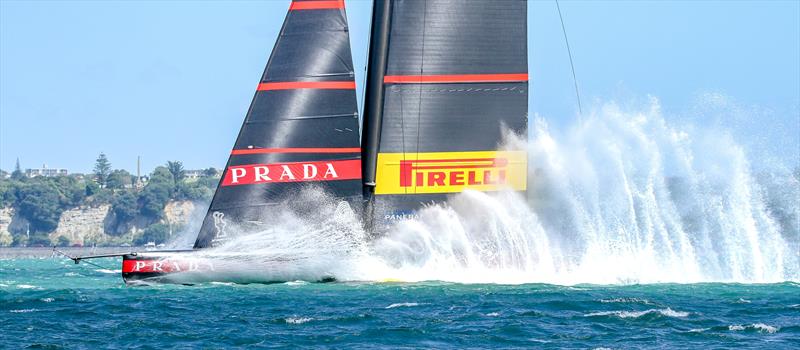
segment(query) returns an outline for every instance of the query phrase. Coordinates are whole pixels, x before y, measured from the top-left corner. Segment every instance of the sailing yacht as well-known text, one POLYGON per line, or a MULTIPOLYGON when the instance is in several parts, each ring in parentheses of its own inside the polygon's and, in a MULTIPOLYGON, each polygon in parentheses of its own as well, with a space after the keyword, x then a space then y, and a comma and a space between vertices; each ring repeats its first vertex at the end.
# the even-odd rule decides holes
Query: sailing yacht
POLYGON ((395 221, 407 218, 424 205, 446 201, 448 195, 466 190, 491 191, 506 189, 525 192, 527 160, 525 150, 497 150, 506 132, 526 135, 528 90, 526 1, 522 0, 492 1, 446 0, 375 0, 373 7, 363 118, 359 118, 347 20, 344 0, 291 0, 288 12, 235 143, 192 250, 130 253, 123 256, 122 275, 125 281, 186 282, 180 275, 207 275, 216 272, 213 262, 205 261, 200 253, 221 246, 238 235, 260 232, 277 220, 281 205, 303 199, 295 195, 308 185, 322 188, 332 197, 359 209, 367 229, 377 235, 395 221))

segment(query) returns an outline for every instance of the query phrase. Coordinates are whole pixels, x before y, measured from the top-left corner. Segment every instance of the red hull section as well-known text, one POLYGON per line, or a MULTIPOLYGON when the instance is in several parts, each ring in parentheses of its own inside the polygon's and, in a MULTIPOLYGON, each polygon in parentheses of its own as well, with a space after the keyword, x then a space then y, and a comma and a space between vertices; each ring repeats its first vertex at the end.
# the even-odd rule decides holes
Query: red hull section
POLYGON ((150 282, 174 282, 175 277, 184 273, 198 273, 210 272, 214 270, 210 262, 188 256, 187 253, 175 252, 161 252, 157 253, 148 253, 132 254, 123 256, 122 267, 122 275, 123 279, 127 284, 135 281, 150 282))

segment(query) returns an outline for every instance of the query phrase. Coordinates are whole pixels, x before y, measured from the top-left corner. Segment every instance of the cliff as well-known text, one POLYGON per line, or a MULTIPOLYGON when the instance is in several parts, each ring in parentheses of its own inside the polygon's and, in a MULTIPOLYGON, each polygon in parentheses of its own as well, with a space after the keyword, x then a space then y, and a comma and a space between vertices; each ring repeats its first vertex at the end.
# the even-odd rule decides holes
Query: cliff
MULTIPOLYGON (((61 215, 56 229, 47 235, 54 244, 58 242, 60 237, 68 239, 71 244, 89 245, 94 243, 109 245, 130 244, 135 237, 148 225, 153 223, 146 220, 134 220, 134 223, 121 228, 117 227, 110 205, 105 204, 94 207, 90 206, 81 206, 64 211, 61 215)), ((160 222, 164 223, 176 228, 187 226, 193 215, 198 216, 195 211, 201 207, 190 201, 170 201, 166 205, 160 222)), ((13 208, 0 208, 0 246, 10 246, 13 240, 11 232, 25 233, 27 224, 24 219, 16 215, 13 208)))
POLYGON ((9 227, 12 221, 14 214, 13 208, 0 208, 0 246, 9 246, 12 242, 12 237, 9 230, 9 227))
POLYGON ((173 226, 183 226, 187 224, 196 209, 199 209, 195 203, 191 201, 172 201, 167 203, 164 210, 163 221, 173 226))
POLYGON ((71 244, 77 244, 84 245, 90 243, 104 243, 110 241, 110 237, 105 233, 104 226, 104 222, 110 210, 110 205, 105 204, 97 207, 92 207, 84 206, 68 210, 62 213, 57 227, 55 231, 49 234, 49 237, 52 242, 57 242, 59 237, 64 237, 68 239, 71 244))

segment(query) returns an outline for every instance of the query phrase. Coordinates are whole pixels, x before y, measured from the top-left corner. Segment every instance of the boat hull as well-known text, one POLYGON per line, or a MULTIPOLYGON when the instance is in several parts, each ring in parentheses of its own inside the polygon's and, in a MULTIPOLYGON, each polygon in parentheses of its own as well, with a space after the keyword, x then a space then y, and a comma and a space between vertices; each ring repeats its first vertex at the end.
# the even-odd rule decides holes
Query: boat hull
POLYGON ((336 281, 332 274, 324 271, 324 267, 315 265, 303 265, 307 260, 301 257, 271 256, 264 256, 248 254, 214 254, 205 251, 192 250, 188 251, 166 251, 124 254, 122 264, 122 277, 126 284, 150 284, 157 283, 190 284, 213 282, 223 282, 247 284, 252 283, 279 283, 298 280, 313 282, 331 282, 336 281), (312 266, 307 270, 304 266, 312 266))
POLYGON ((185 283, 192 278, 209 274, 215 270, 210 261, 198 257, 191 251, 163 251, 161 252, 149 252, 128 254, 123 256, 122 265, 122 277, 125 282, 129 284, 134 283, 185 283))

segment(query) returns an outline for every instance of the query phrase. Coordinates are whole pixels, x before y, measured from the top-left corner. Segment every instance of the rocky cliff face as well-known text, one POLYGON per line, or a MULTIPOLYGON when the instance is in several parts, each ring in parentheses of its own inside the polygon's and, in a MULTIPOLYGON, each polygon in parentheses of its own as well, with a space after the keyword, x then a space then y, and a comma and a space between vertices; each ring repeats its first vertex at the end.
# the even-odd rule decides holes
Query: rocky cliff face
POLYGON ((0 208, 0 246, 6 246, 12 244, 13 240, 13 233, 25 233, 30 223, 24 218, 17 214, 14 208, 0 208))
MULTIPOLYGON (((101 244, 115 244, 130 243, 136 234, 143 229, 144 224, 139 225, 135 223, 124 228, 121 232, 116 227, 110 205, 105 204, 96 207, 84 206, 67 210, 61 215, 56 230, 50 233, 49 237, 54 244, 61 237, 65 237, 73 244, 89 245, 94 243, 101 244)), ((192 202, 188 201, 172 201, 167 204, 161 221, 175 227, 186 226, 199 207, 192 202)), ((12 242, 12 232, 24 232, 26 224, 23 219, 15 215, 13 208, 0 208, 0 246, 9 246, 12 242)))
POLYGON ((13 219, 14 213, 13 208, 0 208, 0 246, 9 246, 12 242, 12 237, 10 232, 9 227, 13 219))
POLYGON ((62 236, 68 239, 73 244, 77 244, 86 245, 94 243, 103 243, 111 241, 111 237, 105 233, 104 224, 106 218, 110 210, 110 205, 105 204, 97 207, 80 207, 68 210, 62 213, 56 230, 49 235, 51 241, 57 242, 58 238, 62 236))
POLYGON ((166 204, 164 211, 164 221, 169 224, 175 226, 183 226, 187 224, 197 207, 192 201, 173 201, 166 204))

